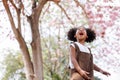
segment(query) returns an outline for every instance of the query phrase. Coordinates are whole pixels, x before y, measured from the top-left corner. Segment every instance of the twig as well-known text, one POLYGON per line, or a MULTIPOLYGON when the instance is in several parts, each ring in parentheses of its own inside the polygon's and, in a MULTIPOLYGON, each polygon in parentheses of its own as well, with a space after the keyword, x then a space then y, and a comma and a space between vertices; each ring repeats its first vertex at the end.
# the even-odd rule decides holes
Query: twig
POLYGON ((74 24, 74 23, 68 15, 66 11, 65 10, 61 5, 57 4, 64 13, 68 19, 70 21, 73 26, 74 24))
MULTIPOLYGON (((80 4, 81 3, 77 0, 74 0, 76 4, 76 5, 81 7, 85 16, 87 19, 88 20, 89 19, 85 10, 84 6, 80 4)), ((89 21, 88 22, 89 24, 89 21)))

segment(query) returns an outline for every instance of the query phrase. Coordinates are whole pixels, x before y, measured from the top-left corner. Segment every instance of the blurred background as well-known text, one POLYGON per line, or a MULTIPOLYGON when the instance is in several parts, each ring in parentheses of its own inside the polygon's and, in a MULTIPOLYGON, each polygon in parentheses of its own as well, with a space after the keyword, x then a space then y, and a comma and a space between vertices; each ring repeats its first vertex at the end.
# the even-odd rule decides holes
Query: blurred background
MULTIPOLYGON (((94 57, 94 63, 95 63, 104 70, 105 70, 111 73, 111 76, 108 77, 101 74, 102 73, 95 72, 95 80, 120 80, 120 72, 119 74, 120 68, 120 4, 119 6, 120 2, 119 0, 61 0, 60 2, 56 4, 55 2, 50 1, 46 3, 44 7, 40 16, 39 23, 39 29, 41 36, 41 42, 43 59, 44 75, 44 80, 69 80, 69 71, 68 67, 69 53, 69 47, 70 41, 67 40, 67 36, 66 35, 68 30, 73 27, 85 26, 86 28, 90 28, 94 30, 95 30, 97 37, 95 41, 91 43, 86 43, 86 45, 90 47, 92 51, 92 53, 94 57)), ((11 28, 10 22, 8 18, 8 16, 3 5, 2 1, 0 0, 0 53, 0 80, 27 80, 25 79, 24 66, 21 51, 20 51, 18 42, 16 40, 11 28)), ((25 40, 30 52, 31 52, 31 46, 30 48, 31 38, 31 31, 27 19, 24 15, 21 15, 22 36, 23 36, 25 40)), ((32 13, 31 8, 31 1, 27 0, 23 0, 24 8, 24 12, 26 15, 30 15, 32 13)), ((16 20, 16 16, 15 9, 10 5, 11 12, 14 17, 15 24, 17 24, 16 20)))

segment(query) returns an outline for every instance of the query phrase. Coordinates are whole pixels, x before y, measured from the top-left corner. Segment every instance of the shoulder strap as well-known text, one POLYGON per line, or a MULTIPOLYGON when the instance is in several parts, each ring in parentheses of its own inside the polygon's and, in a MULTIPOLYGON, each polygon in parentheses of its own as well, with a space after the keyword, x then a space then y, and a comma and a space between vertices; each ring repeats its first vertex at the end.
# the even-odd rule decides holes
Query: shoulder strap
POLYGON ((80 53, 81 52, 77 44, 74 42, 73 44, 75 45, 76 57, 77 62, 79 59, 78 53, 80 53))
POLYGON ((90 52, 91 57, 90 58, 93 62, 93 56, 91 52, 91 50, 92 49, 88 48, 90 52))
POLYGON ((90 52, 91 55, 91 50, 92 49, 88 48, 90 52))
POLYGON ((80 50, 77 44, 74 42, 73 44, 75 45, 75 50, 77 50, 75 51, 80 50))

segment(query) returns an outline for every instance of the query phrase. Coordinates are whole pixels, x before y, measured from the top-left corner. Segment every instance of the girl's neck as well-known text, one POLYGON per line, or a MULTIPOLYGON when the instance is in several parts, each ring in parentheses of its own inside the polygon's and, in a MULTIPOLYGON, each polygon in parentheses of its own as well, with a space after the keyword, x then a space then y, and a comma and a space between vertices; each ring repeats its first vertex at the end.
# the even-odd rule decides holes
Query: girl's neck
POLYGON ((85 44, 85 41, 83 40, 81 41, 76 41, 83 45, 85 44))

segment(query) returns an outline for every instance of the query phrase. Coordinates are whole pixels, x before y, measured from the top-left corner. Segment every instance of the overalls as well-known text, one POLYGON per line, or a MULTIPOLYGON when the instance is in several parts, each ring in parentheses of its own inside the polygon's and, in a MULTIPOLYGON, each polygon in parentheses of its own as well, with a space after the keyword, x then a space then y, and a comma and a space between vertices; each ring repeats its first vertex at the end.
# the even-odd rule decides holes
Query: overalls
MULTIPOLYGON (((93 57, 91 53, 91 50, 90 53, 82 52, 82 51, 80 51, 80 49, 79 49, 78 45, 74 43, 75 46, 75 49, 76 49, 76 59, 81 69, 82 69, 88 72, 89 72, 88 76, 91 78, 91 80, 94 80, 94 78, 93 78, 93 57)), ((77 71, 76 69, 70 69, 70 75, 71 75, 71 79, 70 80, 86 80, 86 79, 83 79, 79 73, 77 71)), ((90 49, 89 49, 90 50, 90 49)))

